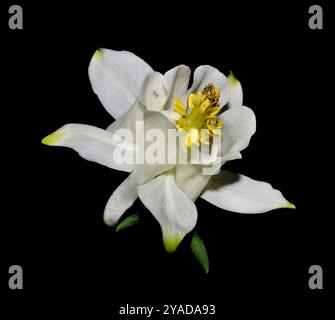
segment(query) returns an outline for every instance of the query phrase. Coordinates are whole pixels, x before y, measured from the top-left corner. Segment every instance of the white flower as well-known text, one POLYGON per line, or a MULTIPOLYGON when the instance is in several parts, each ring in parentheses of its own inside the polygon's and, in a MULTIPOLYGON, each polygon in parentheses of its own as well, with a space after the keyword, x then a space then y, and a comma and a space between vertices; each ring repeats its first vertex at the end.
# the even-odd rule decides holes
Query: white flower
POLYGON ((113 169, 122 170, 131 173, 114 192, 107 203, 104 214, 104 222, 109 225, 115 225, 126 210, 131 207, 138 197, 160 223, 166 250, 170 252, 174 251, 186 234, 196 226, 197 212, 194 202, 199 196, 211 203, 226 210, 242 213, 260 213, 279 208, 295 208, 283 196, 280 191, 273 189, 269 183, 254 180, 242 175, 224 171, 213 175, 227 161, 241 158, 241 151, 246 148, 256 129, 255 113, 249 108, 244 106, 241 83, 231 74, 226 78, 219 70, 207 65, 198 67, 195 71, 192 87, 188 89, 190 70, 187 66, 181 65, 170 70, 163 75, 155 71, 140 58, 129 52, 100 49, 94 55, 89 66, 89 76, 93 89, 106 109, 116 120, 105 130, 83 124, 68 124, 42 140, 44 144, 55 146, 63 146, 73 148, 85 159, 97 162, 113 169), (201 147, 214 148, 213 138, 217 135, 221 137, 215 157, 203 162, 190 161, 186 164, 151 164, 118 163, 113 155, 117 149, 138 152, 133 141, 117 142, 118 129, 128 129, 135 134, 136 128, 136 121, 144 121, 144 132, 157 127, 165 133, 171 128, 182 132, 187 151, 201 147), (212 174, 204 174, 204 168, 212 174), (208 132, 207 137, 202 132, 208 132))

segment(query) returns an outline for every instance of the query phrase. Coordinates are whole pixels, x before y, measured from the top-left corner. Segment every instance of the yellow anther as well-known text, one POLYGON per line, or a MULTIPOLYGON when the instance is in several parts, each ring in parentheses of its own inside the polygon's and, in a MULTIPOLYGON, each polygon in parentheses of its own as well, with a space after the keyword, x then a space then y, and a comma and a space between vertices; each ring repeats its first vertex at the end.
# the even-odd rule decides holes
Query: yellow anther
POLYGON ((183 104, 179 99, 175 99, 174 104, 174 111, 180 114, 181 116, 185 116, 186 114, 186 109, 183 104))
POLYGON ((195 107, 196 95, 193 93, 191 93, 188 98, 188 107, 191 109, 193 109, 194 105, 195 107))

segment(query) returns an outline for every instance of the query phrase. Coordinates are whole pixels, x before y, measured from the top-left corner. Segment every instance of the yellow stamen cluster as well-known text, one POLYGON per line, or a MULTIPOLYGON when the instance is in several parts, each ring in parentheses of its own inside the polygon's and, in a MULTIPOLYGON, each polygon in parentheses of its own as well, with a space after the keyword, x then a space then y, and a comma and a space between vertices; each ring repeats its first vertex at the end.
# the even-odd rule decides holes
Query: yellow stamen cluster
POLYGON ((209 144, 209 140, 222 126, 222 121, 217 118, 220 108, 219 103, 220 93, 220 89, 216 87, 212 84, 208 84, 203 90, 195 94, 191 93, 188 98, 188 103, 189 113, 183 104, 179 99, 175 99, 174 104, 174 111, 178 113, 180 117, 176 122, 177 129, 181 131, 186 131, 185 143, 188 148, 193 144, 199 144, 199 142, 209 144))

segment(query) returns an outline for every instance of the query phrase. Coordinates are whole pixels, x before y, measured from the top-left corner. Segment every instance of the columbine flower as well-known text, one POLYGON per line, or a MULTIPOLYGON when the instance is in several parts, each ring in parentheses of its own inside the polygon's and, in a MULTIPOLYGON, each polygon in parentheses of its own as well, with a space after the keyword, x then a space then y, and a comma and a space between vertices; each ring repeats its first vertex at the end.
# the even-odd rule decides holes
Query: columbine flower
POLYGON ((155 71, 140 58, 129 52, 100 49, 94 55, 89 66, 89 76, 93 89, 106 109, 116 120, 105 130, 83 124, 67 124, 52 134, 43 139, 43 143, 52 146, 63 146, 73 148, 85 159, 97 162, 114 169, 130 172, 130 174, 111 196, 105 208, 104 220, 107 225, 115 225, 126 210, 130 208, 138 197, 160 223, 166 250, 170 252, 174 251, 186 234, 196 226, 197 212, 194 202, 199 196, 222 209, 240 213, 260 213, 279 208, 295 208, 283 196, 280 191, 273 189, 269 183, 253 180, 243 175, 222 171, 216 174, 222 165, 228 161, 241 158, 241 151, 246 148, 256 129, 256 123, 253 111, 242 103, 243 96, 240 82, 231 74, 226 78, 219 70, 207 65, 198 67, 194 74, 193 85, 188 89, 190 70, 187 66, 181 65, 174 68, 163 75, 155 71), (172 128, 181 133, 184 147, 188 156, 186 164, 170 163, 154 164, 119 163, 113 156, 118 149, 138 153, 137 145, 130 141, 118 142, 118 129, 128 129, 135 134, 137 121, 144 121, 143 132, 157 127, 165 133, 172 128), (207 149, 215 153, 200 161, 193 161, 190 150, 201 148, 202 152, 207 149), (216 136, 220 137, 220 144, 216 144, 216 136), (204 169, 208 169, 206 175, 204 169))

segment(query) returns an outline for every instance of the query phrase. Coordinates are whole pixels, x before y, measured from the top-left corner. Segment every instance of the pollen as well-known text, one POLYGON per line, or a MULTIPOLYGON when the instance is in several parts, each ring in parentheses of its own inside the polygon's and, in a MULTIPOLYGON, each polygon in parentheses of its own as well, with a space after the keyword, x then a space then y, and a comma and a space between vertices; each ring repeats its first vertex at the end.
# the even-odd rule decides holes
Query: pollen
POLYGON ((186 146, 191 147, 193 143, 197 145, 200 143, 209 144, 212 136, 218 133, 218 129, 222 128, 222 121, 217 118, 220 108, 219 102, 220 94, 220 89, 211 84, 207 84, 203 90, 196 93, 191 93, 188 98, 188 107, 187 109, 179 99, 175 99, 174 104, 174 111, 177 112, 180 116, 176 123, 176 128, 180 131, 186 131, 185 142, 186 146))

